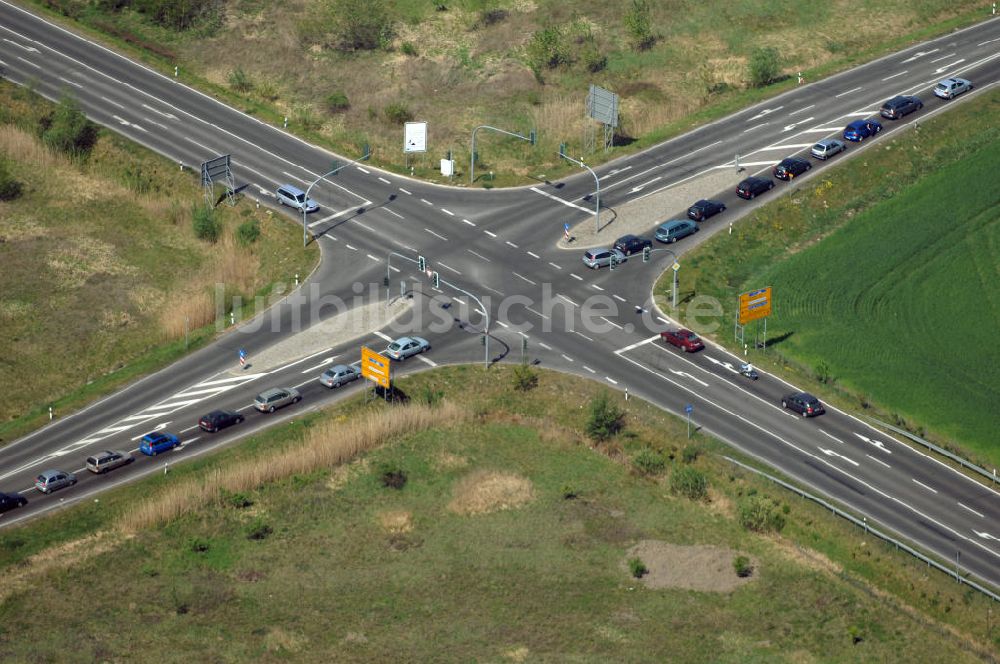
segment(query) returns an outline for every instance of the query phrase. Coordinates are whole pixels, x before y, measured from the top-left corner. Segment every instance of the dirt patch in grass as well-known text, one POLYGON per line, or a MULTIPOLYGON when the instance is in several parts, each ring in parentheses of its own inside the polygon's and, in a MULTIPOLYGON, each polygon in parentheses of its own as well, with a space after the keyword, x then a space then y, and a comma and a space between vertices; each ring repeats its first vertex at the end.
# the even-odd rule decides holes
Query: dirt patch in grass
MULTIPOLYGON (((649 589, 677 588, 706 592, 728 593, 750 581, 754 575, 743 578, 738 577, 733 566, 733 561, 739 553, 728 548, 710 545, 700 545, 684 546, 656 540, 644 540, 629 549, 621 567, 627 570, 627 561, 633 558, 639 558, 648 570, 639 580, 649 589)), ((751 564, 755 570, 758 562, 751 558, 751 564)))
POLYGON ((398 534, 410 532, 413 528, 412 517, 412 513, 404 510, 393 510, 381 512, 377 515, 377 519, 381 527, 390 534, 398 534))
POLYGON ((452 511, 459 514, 470 515, 482 514, 516 508, 529 502, 534 498, 534 490, 530 480, 512 473, 478 470, 459 480, 454 491, 453 498, 447 507, 452 511))

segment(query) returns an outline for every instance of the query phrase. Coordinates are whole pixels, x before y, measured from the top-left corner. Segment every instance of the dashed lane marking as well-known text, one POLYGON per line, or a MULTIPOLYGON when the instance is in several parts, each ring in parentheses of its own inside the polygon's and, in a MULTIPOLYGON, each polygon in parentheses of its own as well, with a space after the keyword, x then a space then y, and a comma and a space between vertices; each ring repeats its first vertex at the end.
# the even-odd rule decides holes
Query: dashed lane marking
POLYGON ((532 285, 537 285, 537 283, 518 273, 514 272, 512 272, 513 275, 519 278, 532 285))
POLYGON ((447 241, 447 238, 441 235, 430 229, 425 227, 425 231, 437 237, 443 241, 447 241))
POLYGON ((594 340, 586 335, 578 331, 574 330, 573 332, 579 336, 591 342, 595 341, 594 340))
POLYGON ((571 273, 571 276, 576 279, 580 281, 583 281, 583 278, 579 276, 574 273, 571 273))
POLYGON ((549 262, 549 265, 555 268, 556 269, 561 270, 564 269, 560 266, 552 262, 549 262))
POLYGON ((462 219, 463 223, 464 223, 473 227, 476 227, 476 224, 473 222, 467 219, 464 218, 462 219))
POLYGON ((622 297, 616 294, 613 294, 612 297, 624 303, 625 302, 626 302, 625 298, 622 297))
POLYGON ((497 236, 496 234, 488 230, 484 230, 483 232, 493 238, 496 238, 497 236))
POLYGON ((590 368, 589 366, 583 365, 583 368, 592 374, 596 374, 596 371, 590 368))
POLYGON ((475 256, 480 259, 486 262, 491 262, 490 259, 489 259, 482 255, 470 249, 467 249, 467 251, 475 256))
POLYGON ((455 213, 454 213, 447 209, 443 208, 441 208, 441 211, 450 216, 455 216, 455 213))

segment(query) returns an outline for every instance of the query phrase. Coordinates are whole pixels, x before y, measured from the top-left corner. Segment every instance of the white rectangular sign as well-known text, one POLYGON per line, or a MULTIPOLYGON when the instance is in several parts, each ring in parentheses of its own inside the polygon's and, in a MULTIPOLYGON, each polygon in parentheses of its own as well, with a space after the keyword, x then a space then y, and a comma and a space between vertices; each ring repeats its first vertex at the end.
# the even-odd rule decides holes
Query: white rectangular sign
POLYGON ((451 177, 454 173, 454 160, 441 159, 440 164, 441 174, 442 176, 451 177))
POLYGON ((417 152, 426 152, 427 140, 427 122, 406 122, 404 129, 404 153, 417 152))

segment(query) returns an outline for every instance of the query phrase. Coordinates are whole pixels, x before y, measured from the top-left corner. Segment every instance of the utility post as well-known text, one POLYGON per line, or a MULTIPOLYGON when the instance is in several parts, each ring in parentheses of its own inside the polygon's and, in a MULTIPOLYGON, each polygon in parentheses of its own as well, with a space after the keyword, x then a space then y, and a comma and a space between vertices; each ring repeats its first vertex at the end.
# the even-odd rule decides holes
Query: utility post
MULTIPOLYGON (((359 158, 346 164, 341 164, 335 160, 332 165, 332 170, 320 176, 310 184, 305 193, 305 198, 308 202, 309 193, 314 186, 326 178, 335 174, 346 167, 369 159, 371 153, 370 146, 366 143, 363 155, 359 158)), ((306 217, 307 214, 304 202, 301 208, 303 229, 303 247, 305 248, 308 244, 308 235, 306 217)))
POLYGON ((474 128, 472 133, 470 167, 470 184, 474 184, 475 180, 474 170, 477 155, 476 150, 476 134, 479 129, 486 129, 527 141, 532 145, 536 145, 537 139, 536 130, 531 129, 528 136, 508 131, 487 125, 481 125, 474 128))
POLYGON ((561 144, 559 155, 562 158, 588 170, 594 178, 595 182, 596 190, 595 219, 595 232, 599 232, 600 228, 599 220, 600 204, 600 182, 596 174, 591 168, 581 161, 568 156, 565 152, 565 144, 561 144))

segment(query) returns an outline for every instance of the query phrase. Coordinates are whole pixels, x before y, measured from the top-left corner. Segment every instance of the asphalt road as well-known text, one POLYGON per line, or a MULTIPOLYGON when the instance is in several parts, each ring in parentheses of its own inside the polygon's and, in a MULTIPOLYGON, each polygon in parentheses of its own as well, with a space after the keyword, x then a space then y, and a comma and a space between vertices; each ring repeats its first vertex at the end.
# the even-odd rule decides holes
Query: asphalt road
MULTIPOLYGON (((491 314, 491 359, 519 359, 524 338, 530 355, 544 366, 577 373, 641 397, 681 416, 690 404, 694 424, 712 434, 989 583, 1000 587, 1000 493, 833 408, 819 418, 805 420, 781 408, 781 396, 794 388, 771 375, 751 383, 733 370, 738 360, 716 346, 688 356, 654 339, 669 322, 650 309, 650 284, 676 257, 659 251, 648 265, 636 257, 614 271, 591 272, 580 263, 580 251, 558 249, 564 223, 586 223, 593 213, 595 182, 589 174, 512 190, 474 190, 428 185, 362 165, 351 165, 310 193, 322 206, 307 222, 324 252, 321 266, 284 302, 222 336, 218 342, 133 385, 0 450, 0 487, 25 492, 30 506, 2 516, 3 526, 150 472, 161 472, 164 463, 201 453, 359 388, 359 384, 330 392, 314 381, 329 357, 356 361, 361 343, 384 348, 385 331, 266 372, 233 372, 237 349, 246 347, 250 356, 375 291, 384 297, 387 252, 426 256, 445 282, 436 294, 411 261, 393 258, 390 290, 397 293, 399 280, 439 301, 418 295, 424 318, 415 330, 435 346, 428 355, 404 363, 405 371, 443 363, 483 361, 478 306, 449 285, 477 294, 491 314), (78 485, 47 497, 33 493, 32 478, 45 467, 79 470, 85 457, 100 449, 135 449, 137 437, 160 426, 181 434, 184 446, 164 457, 144 458, 105 477, 82 477, 78 485), (252 395, 274 384, 302 385, 304 402, 267 416, 249 413, 252 395), (249 412, 248 422, 215 435, 196 429, 197 416, 219 406, 249 412)), ((343 158, 306 143, 5 2, 0 2, 0 63, 4 76, 52 98, 70 90, 90 117, 192 169, 210 157, 231 153, 236 183, 267 205, 277 184, 288 182, 304 188, 343 158)), ((940 101, 929 92, 936 80, 958 74, 978 85, 968 99, 1000 81, 1000 23, 992 20, 791 91, 636 155, 599 167, 602 206, 617 206, 715 169, 743 167, 748 175, 767 170, 783 157, 805 153, 817 139, 838 135, 847 121, 876 115, 882 102, 897 93, 918 94, 927 105, 901 121, 884 120, 885 131, 829 161, 846 161, 903 128, 964 100, 940 101)), ((828 165, 817 161, 809 173, 749 203, 728 192, 704 192, 703 196, 721 198, 730 209, 702 226, 703 232, 669 248, 679 255, 755 207, 793 188, 828 165)), ((684 212, 664 210, 664 219, 684 212)))

